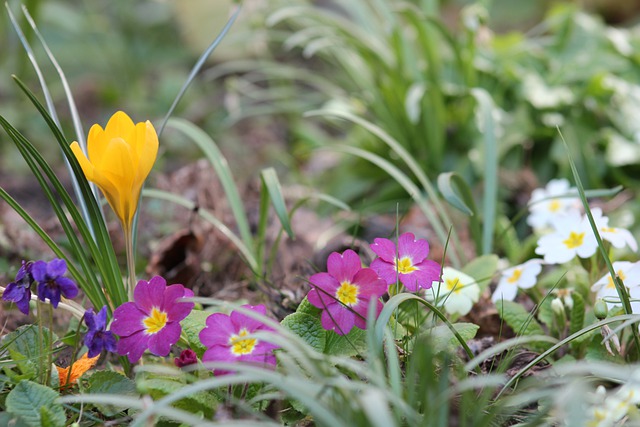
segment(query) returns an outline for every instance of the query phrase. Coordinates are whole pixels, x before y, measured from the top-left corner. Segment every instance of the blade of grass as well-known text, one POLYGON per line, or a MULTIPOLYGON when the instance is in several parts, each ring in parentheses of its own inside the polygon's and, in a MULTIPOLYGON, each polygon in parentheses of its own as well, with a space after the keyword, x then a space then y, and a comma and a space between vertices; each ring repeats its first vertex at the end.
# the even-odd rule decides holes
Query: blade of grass
POLYGON ((281 186, 276 173, 275 169, 270 167, 261 171, 261 179, 265 189, 267 190, 269 197, 276 213, 284 229, 291 239, 295 239, 295 236, 291 226, 281 186))
POLYGON ((246 247, 253 247, 253 241, 247 216, 246 211, 227 161, 213 139, 201 129, 189 121, 181 119, 171 119, 167 124, 168 127, 179 131, 188 136, 190 140, 200 148, 214 168, 222 186, 235 219, 237 227, 243 242, 246 247))
POLYGON ((212 53, 226 35, 240 13, 241 8, 239 4, 237 4, 233 13, 223 28, 213 41, 200 57, 192 69, 187 79, 181 88, 178 94, 174 100, 163 120, 158 130, 158 137, 160 137, 168 121, 176 107, 193 80, 204 64, 207 59, 212 53))
MULTIPOLYGON (((597 226, 595 222, 588 203, 583 186, 568 145, 559 127, 557 130, 566 150, 568 159, 585 212, 597 242, 600 252, 615 285, 619 298, 623 305, 626 314, 632 314, 632 309, 628 294, 625 290, 624 284, 616 272, 614 268, 604 245, 597 226)), ((640 352, 640 335, 637 328, 631 328, 632 334, 637 351, 640 352)))

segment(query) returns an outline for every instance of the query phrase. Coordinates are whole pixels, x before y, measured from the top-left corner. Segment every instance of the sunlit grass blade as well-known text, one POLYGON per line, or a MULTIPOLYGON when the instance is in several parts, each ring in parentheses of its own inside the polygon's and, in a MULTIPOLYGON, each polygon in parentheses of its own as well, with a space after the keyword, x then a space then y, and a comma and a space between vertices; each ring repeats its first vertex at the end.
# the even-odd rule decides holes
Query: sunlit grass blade
MULTIPOLYGON (((238 249, 249 266, 254 272, 258 271, 258 263, 252 251, 225 225, 206 209, 199 208, 198 213, 201 217, 209 222, 228 238, 238 249)), ((154 189, 143 189, 142 196, 171 202, 191 210, 195 208, 196 204, 192 201, 183 197, 170 192, 154 189)))
POLYGON ((184 83, 165 116, 157 132, 159 138, 160 137, 167 123, 173 112, 197 74, 205 63, 207 59, 223 39, 226 35, 240 13, 241 8, 239 4, 235 6, 235 10, 223 28, 213 41, 202 54, 192 69, 187 79, 184 83))
POLYGON ((179 131, 188 136, 190 140, 200 148, 214 168, 222 186, 235 219, 241 239, 248 248, 253 247, 253 238, 251 233, 245 208, 236 185, 231 171, 225 158, 215 142, 200 128, 188 121, 181 119, 172 119, 167 123, 168 127, 179 131))
MULTIPOLYGON (((84 139, 84 135, 73 97, 64 73, 45 41, 28 11, 23 4, 22 9, 24 15, 44 49, 47 55, 54 66, 59 76, 67 98, 75 129, 77 141, 86 152, 86 145, 84 139)), ((27 39, 22 31, 7 2, 5 4, 11 23, 37 75, 45 100, 49 113, 56 124, 60 127, 60 123, 57 114, 56 108, 51 96, 48 86, 32 49, 27 39)), ((81 194, 79 184, 74 174, 70 173, 73 188, 79 203, 82 214, 94 239, 95 235, 92 224, 89 220, 89 213, 84 199, 81 194)), ((68 161, 65 156, 64 160, 67 168, 71 173, 72 169, 68 161)), ((92 191, 97 195, 97 190, 94 185, 91 185, 92 191)))

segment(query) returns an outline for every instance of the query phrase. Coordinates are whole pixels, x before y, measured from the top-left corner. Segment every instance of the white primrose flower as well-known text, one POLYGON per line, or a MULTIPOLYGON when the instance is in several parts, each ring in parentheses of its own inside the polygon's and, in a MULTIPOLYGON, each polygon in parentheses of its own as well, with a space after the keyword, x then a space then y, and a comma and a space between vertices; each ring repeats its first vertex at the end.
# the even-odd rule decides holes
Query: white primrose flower
POLYGON ((541 237, 538 241, 535 253, 544 256, 544 263, 553 264, 561 264, 571 260, 577 255, 581 258, 587 258, 591 256, 596 252, 597 246, 597 242, 587 218, 583 216, 577 211, 569 211, 563 215, 556 217, 552 220, 552 224, 554 231, 541 237))
POLYGON ((581 203, 577 195, 577 188, 571 187, 566 179, 555 179, 548 182, 545 188, 540 188, 533 190, 529 204, 529 208, 530 214, 527 219, 527 222, 534 230, 539 231, 550 226, 552 219, 560 215, 563 215, 570 211, 580 211, 581 203))
POLYGON ((475 279, 465 274, 450 267, 444 267, 442 273, 442 282, 434 281, 431 289, 426 292, 427 299, 432 300, 437 298, 436 305, 443 305, 446 312, 450 314, 456 313, 463 316, 469 313, 473 305, 479 300, 480 294, 480 289, 475 279))
POLYGON ((620 249, 627 245, 634 252, 638 251, 638 246, 637 242, 629 230, 622 228, 610 227, 608 224, 609 218, 603 215, 601 208, 593 208, 592 213, 593 217, 601 237, 611 243, 613 247, 620 249))
MULTIPOLYGON (((622 280, 632 299, 640 299, 640 261, 636 262, 619 261, 613 263, 613 267, 617 275, 622 280)), ((597 298, 604 299, 609 308, 621 305, 615 284, 610 274, 607 273, 597 281, 591 288, 592 291, 597 293, 597 298)), ((640 301, 631 302, 633 313, 640 313, 640 301)))
POLYGON ((542 269, 542 260, 538 259, 532 259, 522 264, 503 270, 500 280, 492 296, 492 301, 496 302, 502 300, 514 301, 518 288, 523 289, 528 289, 533 287, 537 282, 537 277, 542 269))

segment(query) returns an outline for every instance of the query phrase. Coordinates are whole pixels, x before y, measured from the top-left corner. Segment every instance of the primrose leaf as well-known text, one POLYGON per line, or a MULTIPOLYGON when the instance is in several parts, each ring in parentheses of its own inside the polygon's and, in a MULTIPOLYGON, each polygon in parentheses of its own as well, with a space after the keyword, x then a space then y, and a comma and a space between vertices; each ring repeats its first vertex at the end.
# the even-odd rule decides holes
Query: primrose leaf
POLYGON ((59 394, 50 388, 31 381, 21 381, 8 395, 6 399, 6 408, 8 412, 21 418, 25 424, 35 427, 39 427, 45 423, 50 426, 56 427, 65 425, 66 417, 63 407, 56 400, 59 394), (44 419, 42 409, 45 409, 44 419))
POLYGON ((307 343, 320 353, 324 351, 326 343, 326 332, 323 328, 319 319, 311 315, 299 312, 296 312, 285 317, 280 324, 290 330, 302 338, 307 343))
MULTIPOLYGON (((206 390, 193 393, 173 403, 172 406, 193 413, 191 414, 202 413, 207 419, 212 416, 217 405, 217 399, 212 391, 206 390)), ((155 377, 142 380, 138 385, 138 388, 142 393, 149 394, 155 401, 167 395, 180 391, 186 384, 178 378, 164 377, 155 377)))
POLYGON ((366 337, 366 332, 354 326, 349 333, 345 335, 340 335, 332 331, 326 331, 326 341, 324 353, 328 355, 344 356, 351 357, 362 353, 367 350, 366 337))
POLYGON ((545 332, 529 312, 520 304, 510 301, 502 301, 498 306, 498 311, 500 316, 514 331, 518 335, 526 336, 527 335, 545 335, 545 332))
POLYGON ((296 311, 298 313, 303 313, 308 314, 314 316, 319 316, 322 310, 314 306, 308 301, 307 297, 305 297, 302 301, 298 307, 296 311))
MULTIPOLYGON (((451 352, 455 351, 461 344, 447 325, 438 325, 425 332, 427 334, 432 338, 431 344, 434 348, 434 352, 444 351, 451 352)), ((454 323, 452 325, 462 338, 466 342, 472 339, 476 336, 479 326, 472 323, 454 323)))
POLYGON ((200 310, 192 310, 192 312, 184 319, 180 322, 184 334, 187 338, 190 348, 196 353, 199 358, 203 358, 202 357, 207 348, 200 342, 199 333, 203 330, 206 325, 206 320, 212 313, 200 310))
MULTIPOLYGON (((111 394, 123 396, 137 396, 136 386, 133 381, 121 374, 113 371, 98 371, 89 376, 83 383, 82 389, 84 393, 93 394, 111 394)), ((128 408, 121 408, 110 405, 95 404, 101 413, 108 417, 114 416, 128 408)))

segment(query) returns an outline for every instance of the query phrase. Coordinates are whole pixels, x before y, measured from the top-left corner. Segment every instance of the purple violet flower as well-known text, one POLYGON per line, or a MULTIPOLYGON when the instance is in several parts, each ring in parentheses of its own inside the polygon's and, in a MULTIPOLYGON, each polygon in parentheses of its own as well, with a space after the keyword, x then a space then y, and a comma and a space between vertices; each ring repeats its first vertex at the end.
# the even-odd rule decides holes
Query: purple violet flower
POLYGON ((15 280, 7 285, 2 297, 4 301, 14 302, 18 308, 23 314, 28 315, 29 313, 29 303, 31 296, 31 286, 34 280, 31 271, 33 263, 31 261, 27 262, 23 260, 22 264, 15 277, 15 280))
MULTIPOLYGON (((207 349, 201 359, 205 362, 249 362, 276 366, 276 360, 273 350, 279 346, 250 336, 257 331, 273 331, 273 329, 259 320, 250 317, 238 311, 233 311, 230 315, 215 313, 206 318, 206 326, 199 334, 200 341, 207 349)), ((245 305, 241 307, 257 312, 262 315, 266 315, 266 309, 264 305, 251 306, 245 305)), ((231 371, 217 369, 213 371, 217 375, 229 374, 231 371)))
POLYGON ((191 349, 186 349, 181 352, 180 356, 174 359, 174 363, 177 367, 181 368, 189 365, 196 364, 198 360, 195 352, 191 349))
POLYGON ((323 310, 321 316, 322 327, 328 330, 332 330, 341 335, 345 335, 355 326, 361 329, 366 329, 366 320, 369 304, 372 299, 376 301, 376 318, 382 309, 382 304, 378 299, 386 293, 388 286, 372 268, 363 268, 359 256, 352 250, 347 250, 342 254, 334 252, 328 257, 327 266, 327 272, 318 273, 311 276, 309 280, 312 287, 307 296, 309 302, 314 306, 323 310))
POLYGON ((78 288, 72 280, 64 276, 67 270, 66 262, 62 259, 54 259, 49 262, 41 261, 37 261, 33 263, 31 270, 33 278, 38 284, 37 290, 38 298, 42 301, 49 299, 51 305, 56 309, 62 296, 69 299, 76 297, 78 293, 78 288))
POLYGON ((159 276, 155 276, 148 282, 143 280, 139 281, 134 291, 134 301, 125 303, 114 310, 114 319, 111 326, 111 331, 120 337, 117 346, 117 354, 126 355, 133 364, 138 361, 147 348, 152 354, 159 356, 168 356, 171 346, 179 340, 181 332, 181 327, 179 322, 188 316, 194 306, 193 302, 182 301, 182 298, 193 296, 193 292, 180 284, 167 286, 165 279, 159 276))
POLYGON ((116 339, 112 332, 107 330, 107 308, 105 305, 96 315, 91 308, 86 311, 84 317, 88 330, 84 338, 84 343, 88 350, 88 358, 92 358, 100 354, 103 349, 112 352, 116 352, 116 339))
POLYGON ((397 248, 391 240, 383 238, 376 238, 370 248, 379 258, 374 259, 370 266, 389 285, 397 283, 398 279, 409 292, 416 292, 419 288, 430 289, 433 281, 440 281, 441 267, 437 262, 426 259, 429 253, 429 244, 425 239, 416 240, 413 233, 405 233, 399 236, 397 248))

